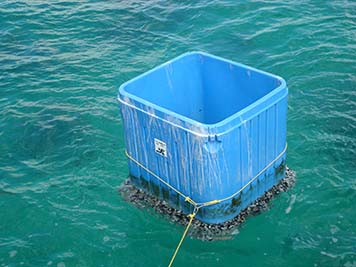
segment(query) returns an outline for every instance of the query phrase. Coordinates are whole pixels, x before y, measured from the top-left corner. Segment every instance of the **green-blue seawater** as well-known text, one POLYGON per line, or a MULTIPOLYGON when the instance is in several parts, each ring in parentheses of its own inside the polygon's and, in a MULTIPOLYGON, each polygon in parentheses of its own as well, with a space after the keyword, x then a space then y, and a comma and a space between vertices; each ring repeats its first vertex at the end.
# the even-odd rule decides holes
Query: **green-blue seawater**
POLYGON ((123 129, 116 97, 120 84, 153 67, 187 51, 201 50, 280 75, 286 79, 289 89, 288 142, 288 164, 297 174, 297 183, 291 190, 276 197, 266 212, 248 219, 229 240, 203 241, 188 236, 177 257, 175 266, 312 266, 356 267, 356 2, 351 0, 323 1, 235 1, 231 0, 189 1, 109 1, 30 0, 14 1, 2 0, 0 4, 0 266, 52 266, 59 267, 82 266, 167 266, 184 228, 151 211, 140 209, 124 201, 118 192, 118 186, 127 178, 128 170, 124 152, 123 129))

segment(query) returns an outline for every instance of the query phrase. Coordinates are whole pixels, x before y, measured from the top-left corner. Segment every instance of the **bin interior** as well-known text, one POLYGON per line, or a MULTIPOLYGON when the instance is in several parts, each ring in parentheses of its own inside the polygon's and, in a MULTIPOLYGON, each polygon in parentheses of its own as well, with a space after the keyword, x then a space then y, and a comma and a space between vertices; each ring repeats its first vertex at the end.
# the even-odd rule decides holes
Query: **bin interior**
POLYGON ((277 77, 251 69, 247 67, 205 54, 196 52, 184 55, 134 79, 123 86, 123 90, 130 94, 181 115, 204 124, 215 124, 225 119, 241 110, 278 87, 281 83, 277 77))

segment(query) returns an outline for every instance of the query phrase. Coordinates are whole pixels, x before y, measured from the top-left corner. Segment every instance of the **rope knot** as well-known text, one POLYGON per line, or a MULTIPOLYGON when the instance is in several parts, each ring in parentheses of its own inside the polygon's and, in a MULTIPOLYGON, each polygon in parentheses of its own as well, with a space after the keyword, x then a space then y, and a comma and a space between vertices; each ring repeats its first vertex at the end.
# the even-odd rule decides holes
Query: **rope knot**
POLYGON ((197 205, 195 201, 194 201, 189 197, 185 197, 185 201, 191 204, 195 207, 197 205))
POLYGON ((188 215, 189 220, 190 219, 193 219, 195 217, 196 213, 192 213, 188 215))

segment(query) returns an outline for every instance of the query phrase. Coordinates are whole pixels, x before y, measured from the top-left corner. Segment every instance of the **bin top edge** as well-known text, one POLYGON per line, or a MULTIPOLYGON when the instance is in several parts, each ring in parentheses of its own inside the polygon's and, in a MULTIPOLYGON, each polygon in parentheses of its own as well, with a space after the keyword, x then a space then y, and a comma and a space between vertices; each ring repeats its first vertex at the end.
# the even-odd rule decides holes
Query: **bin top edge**
POLYGON ((206 52, 200 51, 190 51, 182 54, 159 65, 129 80, 125 82, 120 85, 117 100, 125 105, 125 98, 129 98, 144 105, 148 106, 156 110, 166 114, 171 115, 187 123, 198 127, 202 129, 208 130, 214 128, 216 129, 233 120, 240 117, 245 113, 252 109, 256 106, 263 102, 268 98, 279 93, 284 90, 283 96, 288 94, 288 89, 285 80, 281 77, 277 75, 240 63, 224 58, 210 54, 206 52), (203 123, 189 118, 167 109, 159 106, 153 103, 134 95, 130 93, 125 90, 126 85, 135 81, 155 71, 160 68, 164 67, 175 61, 179 59, 191 55, 200 55, 209 57, 224 61, 228 63, 248 69, 271 77, 279 81, 279 85, 267 94, 255 102, 234 114, 220 121, 211 124, 207 123, 203 123))
POLYGON ((157 66, 134 77, 123 83, 119 86, 119 94, 132 96, 125 89, 126 86, 131 83, 159 69, 172 63, 173 62, 178 60, 184 57, 195 55, 201 55, 207 57, 213 58, 219 60, 224 61, 230 64, 248 69, 255 72, 272 77, 273 78, 279 80, 280 84, 277 88, 273 89, 276 90, 281 87, 286 87, 286 82, 282 77, 275 74, 258 69, 226 58, 218 56, 202 51, 190 51, 184 53, 161 64, 157 65, 157 66))

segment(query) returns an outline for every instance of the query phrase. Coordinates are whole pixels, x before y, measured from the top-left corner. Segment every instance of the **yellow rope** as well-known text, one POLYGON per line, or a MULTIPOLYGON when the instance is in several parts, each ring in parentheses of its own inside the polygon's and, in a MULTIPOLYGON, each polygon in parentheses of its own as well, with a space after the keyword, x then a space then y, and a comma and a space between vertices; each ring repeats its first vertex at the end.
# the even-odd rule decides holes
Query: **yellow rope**
POLYGON ((192 212, 194 213, 188 215, 188 216, 190 219, 182 236, 171 259, 169 264, 168 267, 171 267, 180 248, 187 234, 189 229, 196 214, 196 212, 192 212))
POLYGON ((168 187, 184 198, 183 199, 194 206, 194 213, 187 215, 190 219, 188 224, 174 253, 168 266, 171 267, 180 248, 186 236, 194 218, 199 209, 203 207, 214 205, 227 200, 231 199, 240 193, 266 170, 276 162, 280 158, 281 158, 287 149, 287 143, 282 152, 273 160, 268 164, 242 187, 238 191, 227 197, 221 199, 217 199, 205 202, 198 203, 193 200, 188 196, 187 196, 171 185, 159 176, 135 159, 125 150, 125 153, 128 158, 160 181, 168 187))
POLYGON ((280 158, 281 158, 286 151, 287 149, 287 143, 285 147, 282 151, 277 157, 268 164, 242 187, 238 191, 227 197, 220 199, 213 200, 205 202, 199 203, 196 202, 188 196, 187 196, 177 189, 171 185, 159 176, 145 166, 135 159, 125 150, 125 153, 128 158, 139 166, 146 171, 156 178, 161 182, 181 196, 188 202, 194 206, 195 208, 199 208, 214 205, 227 200, 231 199, 240 193, 255 180, 265 171, 271 166, 280 158))
POLYGON ((185 201, 189 202, 190 203, 195 207, 197 206, 197 203, 174 187, 160 177, 152 171, 135 159, 125 150, 125 153, 128 158, 139 166, 146 171, 156 178, 161 182, 174 191, 185 199, 185 201))

